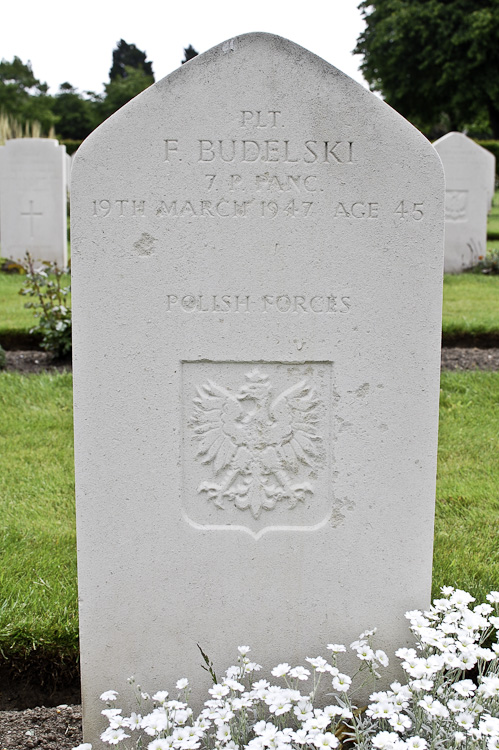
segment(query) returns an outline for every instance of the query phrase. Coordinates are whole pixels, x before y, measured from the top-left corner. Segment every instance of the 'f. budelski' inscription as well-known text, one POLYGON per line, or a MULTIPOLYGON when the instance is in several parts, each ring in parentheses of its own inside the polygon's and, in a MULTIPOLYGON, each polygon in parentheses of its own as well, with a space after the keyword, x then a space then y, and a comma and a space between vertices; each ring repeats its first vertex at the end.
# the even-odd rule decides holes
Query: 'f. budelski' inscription
POLYGON ((299 141, 275 139, 199 139, 195 142, 181 142, 178 138, 165 139, 165 150, 164 161, 169 162, 180 161, 182 156, 195 150, 198 162, 227 163, 251 163, 260 162, 271 163, 279 162, 289 164, 353 164, 354 141, 332 139, 320 141, 314 140, 299 141))
POLYGON ((289 164, 352 164, 354 160, 354 141, 347 138, 336 138, 328 136, 322 140, 313 139, 297 140, 277 137, 279 130, 285 127, 281 110, 265 110, 242 110, 236 116, 235 126, 245 130, 269 130, 273 131, 268 138, 248 138, 217 139, 211 137, 199 138, 195 141, 185 142, 176 137, 165 138, 164 161, 169 163, 180 162, 185 155, 196 153, 198 163, 244 163, 249 164, 257 162, 271 163, 279 162, 289 164))

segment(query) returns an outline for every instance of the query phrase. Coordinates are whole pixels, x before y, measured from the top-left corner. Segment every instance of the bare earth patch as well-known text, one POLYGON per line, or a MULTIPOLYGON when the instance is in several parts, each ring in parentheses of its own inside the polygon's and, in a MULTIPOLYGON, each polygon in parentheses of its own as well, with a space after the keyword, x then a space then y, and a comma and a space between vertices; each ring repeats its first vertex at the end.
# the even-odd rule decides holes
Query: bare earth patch
MULTIPOLYGON (((443 347, 442 352, 442 370, 499 370, 499 348, 483 348, 443 347)), ((39 351, 6 351, 7 361, 6 371, 15 371, 27 374, 47 372, 71 372, 71 362, 69 358, 63 361, 54 359, 50 353, 39 351)))
POLYGON ((6 353, 6 371, 14 372, 14 371, 26 374, 35 374, 45 372, 67 372, 71 371, 71 358, 63 361, 54 359, 53 355, 47 352, 35 350, 28 350, 12 351, 8 350, 6 353))
POLYGON ((81 706, 68 706, 64 705, 52 708, 39 707, 18 711, 0 711, 0 750, 30 750, 35 747, 45 750, 70 750, 83 742, 82 735, 81 706))
POLYGON ((499 370, 499 348, 482 349, 478 348, 444 347, 442 350, 442 370, 499 370))

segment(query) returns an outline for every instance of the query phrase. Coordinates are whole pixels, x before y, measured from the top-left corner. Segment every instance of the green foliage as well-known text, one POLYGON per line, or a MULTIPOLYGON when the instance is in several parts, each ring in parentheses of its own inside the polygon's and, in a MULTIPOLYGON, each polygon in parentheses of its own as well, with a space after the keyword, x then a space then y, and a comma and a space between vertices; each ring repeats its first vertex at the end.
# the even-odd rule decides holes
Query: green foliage
POLYGON ((5 369, 6 365, 6 354, 4 349, 3 349, 1 345, 0 346, 0 370, 1 370, 5 369))
POLYGON ((108 117, 123 106, 129 101, 155 82, 152 75, 146 74, 142 68, 137 69, 127 66, 127 73, 126 77, 119 77, 105 85, 105 97, 101 106, 101 113, 104 118, 108 117))
POLYGON ((71 155, 75 153, 80 146, 82 141, 78 139, 60 139, 60 144, 65 146, 67 153, 71 155))
POLYGON ((27 253, 26 260, 27 272, 23 288, 19 291, 21 295, 31 297, 33 301, 25 303, 26 308, 34 310, 34 314, 39 323, 31 329, 30 333, 41 333, 41 347, 59 357, 67 355, 71 352, 72 343, 71 336, 72 329, 71 318, 71 309, 68 302, 70 287, 62 287, 64 272, 57 265, 47 262, 43 264, 45 269, 36 269, 32 257, 27 253))
POLYGON ((0 64, 0 80, 3 85, 11 87, 20 94, 31 91, 36 94, 46 94, 48 90, 47 83, 41 83, 34 75, 30 60, 25 65, 20 58, 15 55, 13 61, 9 62, 3 58, 0 64))
POLYGON ((359 7, 367 25, 359 37, 354 52, 363 56, 361 69, 372 90, 380 91, 388 103, 426 133, 434 137, 447 131, 468 129, 476 132, 484 128, 494 138, 499 138, 499 47, 497 33, 499 22, 499 0, 363 0, 359 7))
MULTIPOLYGON (((67 153, 73 153, 82 141, 102 122, 113 113, 154 82, 152 63, 146 59, 146 53, 121 39, 113 53, 113 65, 110 71, 110 80, 105 86, 105 91, 102 95, 87 91, 81 94, 68 82, 62 83, 56 96, 48 95, 48 85, 37 80, 30 62, 25 64, 16 56, 12 62, 3 59, 0 63, 0 145, 6 138, 27 136, 38 137, 43 133, 57 138, 67 145, 67 153), (2 134, 8 125, 9 135, 2 134)), ((197 53, 190 47, 186 52, 197 53)))
POLYGON ((488 250, 486 255, 483 260, 481 260, 473 270, 484 274, 499 275, 499 249, 494 249, 488 250))
POLYGON ((487 236, 488 240, 499 240, 499 197, 497 192, 494 197, 493 203, 487 219, 487 236))
POLYGON ((30 62, 24 64, 16 55, 11 63, 3 59, 0 63, 0 110, 17 119, 23 124, 28 121, 39 121, 45 133, 55 124, 55 116, 52 110, 52 98, 48 94, 48 86, 37 79, 34 74, 30 62))
POLYGON ((213 662, 198 643, 197 646, 200 652, 204 662, 201 666, 201 668, 209 673, 214 685, 215 684, 218 684, 218 679, 215 672, 213 662))
POLYGON ((146 60, 146 53, 140 50, 133 44, 129 44, 121 38, 113 52, 113 63, 109 73, 109 83, 105 84, 105 96, 99 107, 101 119, 107 118, 144 90, 154 83, 154 76, 151 62, 146 60))
POLYGON ((482 147, 488 150, 495 156, 496 160, 496 175, 499 170, 499 140, 484 140, 476 139, 476 143, 482 147))
POLYGON ((142 70, 145 76, 152 78, 152 82, 154 82, 154 76, 151 62, 146 60, 146 53, 137 48, 134 44, 129 44, 122 39, 117 43, 117 47, 113 51, 113 63, 109 73, 109 78, 111 82, 129 77, 130 73, 130 69, 138 70, 142 70))
POLYGON ((99 118, 96 106, 101 99, 90 93, 88 98, 83 97, 68 83, 62 83, 59 92, 53 99, 53 112, 56 118, 56 127, 57 133, 61 138, 81 141, 88 136, 99 123, 99 118))
POLYGON ((11 259, 5 258, 0 258, 0 271, 4 273, 22 275, 26 275, 26 268, 22 264, 15 261, 11 259))

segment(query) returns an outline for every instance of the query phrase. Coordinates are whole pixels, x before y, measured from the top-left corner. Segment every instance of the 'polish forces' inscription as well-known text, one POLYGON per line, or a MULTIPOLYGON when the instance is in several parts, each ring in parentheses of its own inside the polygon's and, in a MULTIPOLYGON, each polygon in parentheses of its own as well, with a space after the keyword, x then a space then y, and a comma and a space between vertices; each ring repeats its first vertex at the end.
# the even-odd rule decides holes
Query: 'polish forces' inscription
POLYGON ((331 294, 305 295, 296 294, 268 295, 256 296, 241 294, 170 294, 166 296, 167 306, 167 312, 178 311, 188 313, 253 313, 258 312, 265 313, 320 314, 349 313, 351 306, 350 296, 346 293, 338 295, 331 294))

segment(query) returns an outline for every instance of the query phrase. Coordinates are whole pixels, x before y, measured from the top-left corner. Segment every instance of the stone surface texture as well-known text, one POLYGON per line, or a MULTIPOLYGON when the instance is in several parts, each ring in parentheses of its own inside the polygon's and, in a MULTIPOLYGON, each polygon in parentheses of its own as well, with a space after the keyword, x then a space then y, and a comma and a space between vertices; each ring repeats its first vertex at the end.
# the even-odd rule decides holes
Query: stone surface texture
POLYGON ((0 165, 0 203, 2 256, 18 261, 23 260, 27 251, 37 261, 56 261, 61 268, 67 264, 67 244, 66 149, 55 140, 42 138, 22 138, 8 141, 1 150, 0 165))
POLYGON ((146 690, 173 689, 176 678, 189 677, 197 704, 211 682, 200 666, 199 643, 221 673, 236 659, 238 644, 251 645, 253 659, 269 668, 284 660, 297 664, 324 651, 327 642, 351 642, 364 627, 379 627, 379 645, 388 649, 406 639, 405 610, 428 605, 430 594, 438 413, 443 243, 443 172, 436 152, 420 133, 379 99, 311 52, 273 34, 253 33, 232 39, 195 58, 136 98, 96 130, 79 149, 72 170, 72 234, 76 469, 82 685, 85 739, 95 743, 104 726, 98 694, 109 688, 120 690, 122 703, 130 701, 125 680, 131 673, 146 690))
POLYGON ((445 239, 444 270, 448 273, 458 273, 476 264, 486 254, 487 224, 487 215, 493 196, 493 185, 495 181, 495 157, 462 133, 451 132, 439 139, 433 144, 443 162, 445 177, 445 239))

